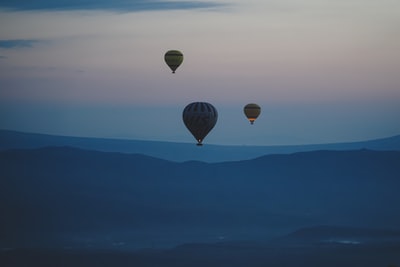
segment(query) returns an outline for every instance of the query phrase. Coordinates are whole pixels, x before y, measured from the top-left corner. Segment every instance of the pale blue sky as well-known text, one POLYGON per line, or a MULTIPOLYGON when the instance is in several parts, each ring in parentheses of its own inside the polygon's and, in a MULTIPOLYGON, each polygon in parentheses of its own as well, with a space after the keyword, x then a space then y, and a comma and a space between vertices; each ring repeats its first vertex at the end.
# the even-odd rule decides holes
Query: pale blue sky
POLYGON ((204 143, 250 145, 301 144, 365 140, 400 134, 400 1, 343 0, 333 1, 322 0, 176 1, 69 1, 64 6, 61 1, 0 1, 0 128, 54 134, 186 142, 195 142, 184 126, 181 117, 182 109, 192 101, 206 101, 212 103, 220 113, 216 128, 206 137, 204 143), (180 49, 185 55, 184 63, 173 76, 163 60, 163 54, 170 49, 180 49), (262 108, 262 114, 252 127, 246 120, 242 110, 245 104, 256 101, 262 108))

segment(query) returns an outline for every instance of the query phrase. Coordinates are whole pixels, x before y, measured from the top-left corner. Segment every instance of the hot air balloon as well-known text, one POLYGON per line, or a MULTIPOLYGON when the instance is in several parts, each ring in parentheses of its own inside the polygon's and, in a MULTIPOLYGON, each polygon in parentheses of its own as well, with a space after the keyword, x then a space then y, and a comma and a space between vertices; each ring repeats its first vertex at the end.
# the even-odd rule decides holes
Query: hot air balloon
POLYGON ((165 53, 164 58, 166 63, 170 68, 172 71, 172 73, 175 73, 176 69, 180 66, 183 61, 183 55, 180 51, 176 50, 170 50, 165 53))
POLYGON ((244 107, 244 112, 246 116, 252 125, 254 122, 260 114, 261 110, 260 106, 256 104, 252 103, 248 104, 244 107))
POLYGON ((213 128, 217 122, 218 114, 216 108, 210 104, 205 102, 194 102, 189 104, 184 108, 183 113, 183 121, 185 125, 197 141, 197 145, 200 146, 202 145, 202 141, 213 128))

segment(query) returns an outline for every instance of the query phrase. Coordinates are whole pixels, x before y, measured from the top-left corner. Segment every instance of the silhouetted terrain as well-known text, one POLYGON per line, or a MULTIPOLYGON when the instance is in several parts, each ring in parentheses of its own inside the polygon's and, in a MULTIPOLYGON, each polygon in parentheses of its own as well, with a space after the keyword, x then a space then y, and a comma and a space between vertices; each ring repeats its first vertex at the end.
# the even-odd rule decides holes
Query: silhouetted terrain
POLYGON ((400 265, 400 231, 323 226, 319 227, 301 229, 277 240, 263 241, 236 241, 212 243, 198 243, 186 244, 170 249, 152 249, 132 251, 83 249, 78 250, 68 249, 20 249, 0 251, 0 261, 5 267, 14 266, 70 266, 76 267, 99 266, 119 266, 154 267, 161 266, 174 267, 189 266, 200 267, 204 266, 213 267, 259 267, 263 266, 280 267, 294 266, 298 267, 321 266, 335 267, 340 266, 346 267, 357 266, 369 267, 382 266, 391 267, 400 265), (337 237, 341 237, 342 242, 333 242, 337 237), (353 242, 343 242, 351 239, 353 242))
POLYGON ((0 266, 11 266, 211 266, 400 266, 400 193, 400 152, 363 150, 347 151, 319 151, 280 155, 268 155, 251 160, 217 163, 190 161, 182 163, 163 160, 143 155, 92 151, 68 147, 47 147, 38 149, 0 151, 0 266), (330 226, 312 227, 316 225, 334 225, 330 226))
POLYGON ((381 152, 365 150, 351 151, 321 151, 281 155, 271 155, 245 161, 218 163, 191 162, 177 163, 136 154, 111 153, 90 151, 66 147, 51 147, 31 150, 13 150, 0 152, 0 206, 2 217, 0 223, 2 247, 33 247, 59 246, 108 248, 118 246, 126 248, 151 247, 168 247, 188 242, 214 242, 219 240, 262 239, 280 235, 302 227, 325 224, 373 228, 397 228, 400 224, 400 175, 400 152, 381 152))
POLYGON ((0 150, 15 149, 26 149, 53 146, 70 146, 85 149, 109 152, 122 152, 143 154, 168 160, 181 162, 189 160, 195 160, 207 162, 214 162, 233 161, 251 159, 265 155, 272 154, 287 154, 296 152, 300 152, 322 150, 352 150, 365 149, 385 151, 400 150, 400 136, 386 138, 361 142, 307 145, 277 146, 245 146, 241 145, 233 146, 226 146, 206 144, 200 148, 195 145, 195 141, 192 143, 182 143, 150 141, 111 139, 74 137, 70 137, 28 133, 4 130, 0 130, 0 150))

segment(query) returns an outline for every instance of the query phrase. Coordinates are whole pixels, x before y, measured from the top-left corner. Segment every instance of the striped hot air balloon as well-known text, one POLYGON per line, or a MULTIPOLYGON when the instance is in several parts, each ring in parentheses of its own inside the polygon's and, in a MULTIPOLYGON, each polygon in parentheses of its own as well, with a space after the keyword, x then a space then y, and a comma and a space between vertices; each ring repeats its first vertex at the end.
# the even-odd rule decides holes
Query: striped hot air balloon
POLYGON ((204 102, 194 102, 189 104, 184 108, 183 113, 183 121, 185 125, 197 141, 197 145, 201 146, 203 140, 207 135, 211 131, 215 125, 217 121, 218 115, 216 108, 212 105, 208 103, 204 102))
POLYGON ((259 105, 252 103, 248 104, 244 107, 244 112, 246 116, 252 125, 254 122, 260 114, 261 113, 261 109, 259 105))
POLYGON ((166 63, 170 68, 172 71, 172 73, 175 73, 176 69, 182 64, 183 60, 183 53, 177 50, 170 50, 166 52, 164 56, 164 59, 166 63))

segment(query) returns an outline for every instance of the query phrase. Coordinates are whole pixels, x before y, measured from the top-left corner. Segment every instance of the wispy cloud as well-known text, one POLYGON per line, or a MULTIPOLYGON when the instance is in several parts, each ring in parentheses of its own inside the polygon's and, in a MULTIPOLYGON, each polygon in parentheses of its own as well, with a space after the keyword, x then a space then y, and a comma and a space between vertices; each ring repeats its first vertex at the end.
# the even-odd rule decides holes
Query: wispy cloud
POLYGON ((18 39, 14 39, 16 40, 0 40, 0 48, 4 48, 8 49, 15 48, 21 48, 32 47, 36 42, 37 44, 38 40, 18 39))
POLYGON ((169 1, 135 0, 112 0, 114 1, 106 0, 72 0, 68 1, 46 0, 37 0, 33 1, 29 0, 16 0, 10 1, 4 0, 0 0, 0 8, 3 8, 17 10, 104 10, 127 11, 141 11, 156 10, 189 9, 207 8, 221 6, 222 4, 214 2, 202 1, 169 1))

